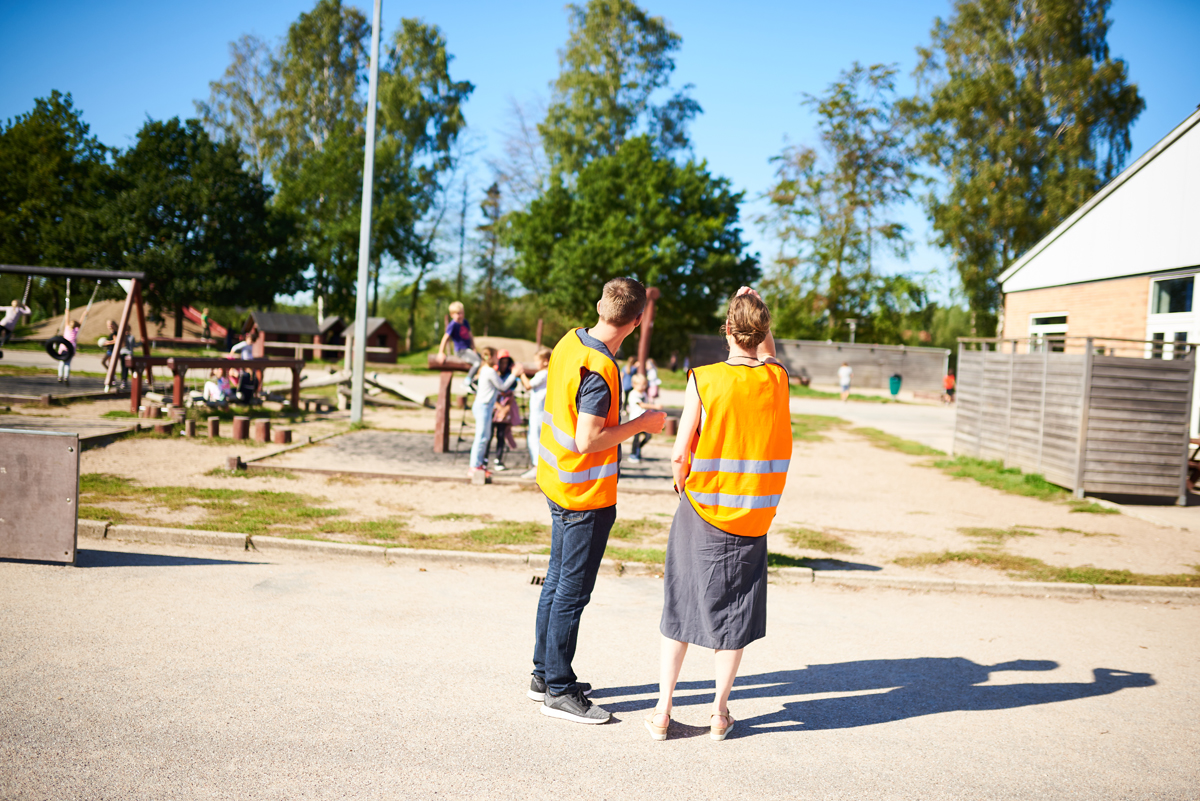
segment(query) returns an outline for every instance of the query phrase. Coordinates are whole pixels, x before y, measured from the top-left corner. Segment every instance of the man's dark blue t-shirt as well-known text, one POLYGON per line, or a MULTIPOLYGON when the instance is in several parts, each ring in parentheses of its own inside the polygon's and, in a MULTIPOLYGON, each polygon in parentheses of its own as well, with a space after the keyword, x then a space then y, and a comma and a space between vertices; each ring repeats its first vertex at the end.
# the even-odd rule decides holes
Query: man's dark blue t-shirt
MULTIPOLYGON (((603 417, 608 415, 611 404, 611 389, 601 373, 589 372, 581 382, 576 396, 578 412, 603 417)), ((616 361, 604 343, 590 335, 586 329, 580 329, 576 332, 581 343, 587 347, 597 350, 613 362, 614 367, 617 367, 616 361)))

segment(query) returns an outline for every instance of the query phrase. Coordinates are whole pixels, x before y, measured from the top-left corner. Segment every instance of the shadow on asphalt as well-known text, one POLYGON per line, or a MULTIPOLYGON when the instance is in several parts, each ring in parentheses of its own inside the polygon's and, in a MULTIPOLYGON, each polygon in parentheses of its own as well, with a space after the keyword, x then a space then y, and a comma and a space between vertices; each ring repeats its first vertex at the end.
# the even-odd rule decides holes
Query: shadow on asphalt
POLYGON ((110 551, 78 550, 76 554, 76 567, 127 567, 146 566, 153 567, 176 566, 230 565, 243 565, 262 564, 262 562, 187 557, 110 551))
MULTIPOLYGON (((981 665, 964 658, 919 658, 892 660, 871 660, 825 665, 811 665, 806 668, 738 677, 730 697, 731 707, 739 698, 784 698, 782 710, 742 720, 730 737, 782 732, 853 728, 946 712, 1002 710, 1106 695, 1128 688, 1154 686, 1152 675, 1095 667, 1093 682, 1050 682, 983 685, 995 673, 1016 671, 1041 672, 1059 668, 1057 662, 1042 660, 1016 660, 991 666, 981 665), (842 695, 831 698, 805 698, 834 692, 842 695)), ((637 695, 645 697, 633 700, 600 701, 606 710, 617 713, 649 709, 656 703, 657 684, 595 689, 592 700, 637 695)), ((679 682, 673 703, 677 706, 710 705, 714 698, 712 681, 679 682)))

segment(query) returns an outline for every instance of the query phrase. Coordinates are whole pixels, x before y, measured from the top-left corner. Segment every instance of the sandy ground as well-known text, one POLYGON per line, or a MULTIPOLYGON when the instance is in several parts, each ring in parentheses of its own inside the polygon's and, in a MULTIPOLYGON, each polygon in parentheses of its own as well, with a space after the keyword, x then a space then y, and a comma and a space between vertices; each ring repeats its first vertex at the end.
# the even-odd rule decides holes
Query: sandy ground
MULTIPOLYGON (((1006 540, 1006 550, 1061 566, 1092 566, 1148 573, 1185 573, 1200 562, 1200 542, 1190 532, 1125 516, 1074 513, 1065 505, 1010 495, 967 480, 953 479, 926 465, 930 460, 880 449, 851 434, 833 430, 826 442, 796 442, 787 488, 768 542, 772 552, 843 561, 827 565, 832 569, 883 570, 890 574, 934 576, 984 580, 1004 577, 990 568, 955 563, 929 568, 903 568, 892 563, 897 557, 932 551, 979 549, 980 540, 961 531, 970 528, 1005 529, 1018 525, 1035 534, 1006 540), (838 536, 853 550, 830 554, 795 546, 787 533, 796 526, 838 536)), ((254 445, 215 446, 182 440, 139 439, 122 441, 82 454, 82 472, 114 473, 149 485, 278 490, 307 494, 347 511, 349 520, 404 516, 416 532, 439 534, 465 530, 479 524, 431 519, 449 513, 484 516, 499 520, 549 522, 544 499, 534 486, 501 484, 480 487, 448 482, 351 479, 296 473, 293 480, 277 477, 232 478, 204 475, 232 455, 256 456, 254 445)), ((648 519, 668 523, 678 503, 671 493, 624 495, 618 504, 620 519, 648 519)), ((670 443, 659 437, 646 448, 646 470, 666 472, 670 443)), ((427 424, 428 412, 388 412, 368 417, 373 422, 427 424)), ((309 423, 312 430, 334 430, 344 422, 309 423)), ((662 548, 666 531, 639 544, 662 548)), ((295 453, 319 453, 319 445, 295 453)), ((364 469, 350 463, 340 469, 364 469)))

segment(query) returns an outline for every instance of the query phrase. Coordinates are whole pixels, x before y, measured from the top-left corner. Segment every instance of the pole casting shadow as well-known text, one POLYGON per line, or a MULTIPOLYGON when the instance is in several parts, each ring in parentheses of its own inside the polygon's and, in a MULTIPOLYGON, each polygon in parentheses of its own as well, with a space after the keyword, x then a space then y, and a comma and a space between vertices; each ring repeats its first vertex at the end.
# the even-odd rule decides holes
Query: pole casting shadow
MULTIPOLYGON (((981 665, 964 658, 918 658, 891 660, 865 660, 738 677, 729 701, 751 698, 787 698, 779 711, 737 721, 741 736, 772 732, 854 728, 944 712, 1002 710, 1107 695, 1126 688, 1154 686, 1152 675, 1095 667, 1092 682, 1037 682, 982 686, 994 673, 1016 671, 1043 672, 1059 668, 1058 662, 1042 660, 1016 660, 991 666, 981 665), (832 693, 855 694, 829 698, 804 698, 832 693)), ((657 684, 595 690, 592 699, 649 694, 651 698, 601 703, 613 713, 653 708, 657 684)), ((713 703, 712 681, 678 683, 674 702, 677 707, 713 703), (690 690, 706 691, 689 695, 690 690)))

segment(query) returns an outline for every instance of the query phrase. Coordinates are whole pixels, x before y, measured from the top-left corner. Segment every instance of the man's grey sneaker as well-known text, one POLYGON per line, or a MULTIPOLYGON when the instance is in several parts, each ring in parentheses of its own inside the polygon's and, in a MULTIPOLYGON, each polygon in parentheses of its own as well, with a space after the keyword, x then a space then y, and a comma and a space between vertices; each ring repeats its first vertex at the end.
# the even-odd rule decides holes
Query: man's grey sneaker
MULTIPOLYGON (((546 682, 535 674, 531 676, 530 688, 527 695, 530 699, 539 702, 544 701, 546 692, 546 682)), ((593 690, 592 685, 585 682, 576 682, 575 687, 582 690, 585 696, 590 696, 593 690)))
POLYGON ((557 696, 547 693, 541 709, 543 715, 560 718, 574 722, 586 724, 602 724, 608 722, 611 718, 611 714, 607 711, 591 702, 579 688, 570 692, 557 696))

